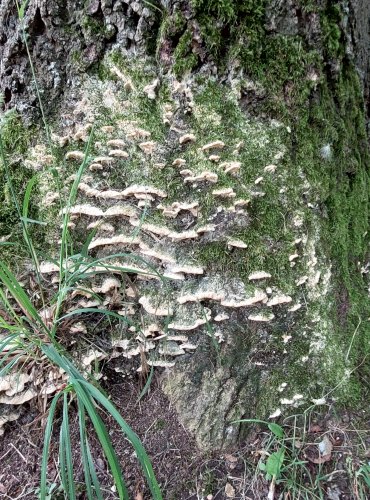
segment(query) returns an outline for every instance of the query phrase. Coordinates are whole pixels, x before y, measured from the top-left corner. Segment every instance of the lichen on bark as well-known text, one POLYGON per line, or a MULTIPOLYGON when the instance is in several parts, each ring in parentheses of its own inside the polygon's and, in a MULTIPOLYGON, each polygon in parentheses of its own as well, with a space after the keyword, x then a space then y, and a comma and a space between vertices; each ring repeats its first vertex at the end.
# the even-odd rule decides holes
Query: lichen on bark
MULTIPOLYGON (((119 27, 116 44, 104 46, 105 55, 88 75, 73 79, 55 116, 54 129, 59 136, 67 136, 66 145, 58 146, 61 160, 68 150, 82 151, 91 123, 96 129, 90 168, 82 182, 72 230, 76 242, 86 236, 86 228, 100 222, 91 250, 99 256, 123 250, 141 258, 166 277, 165 281, 134 276, 134 288, 121 281, 122 312, 129 313, 137 329, 119 329, 111 345, 116 355, 140 370, 139 355, 142 348, 149 364, 170 367, 162 377, 162 387, 177 407, 180 417, 204 448, 232 443, 242 430, 230 422, 241 417, 268 418, 336 399, 344 402, 361 397, 362 389, 356 367, 362 362, 368 335, 366 275, 369 180, 363 93, 352 56, 345 51, 347 33, 342 9, 297 2, 217 2, 196 0, 166 5, 154 57, 145 55, 135 58, 130 47, 122 47, 119 27), (119 218, 109 215, 114 208, 121 210, 119 218)), ((56 221, 60 216, 51 176, 43 176, 38 187, 44 195, 39 212, 49 221, 48 240, 57 247, 56 221)), ((59 171, 67 188, 78 163, 60 160, 59 171)), ((43 161, 40 147, 27 152, 28 161, 43 161)), ((93 31, 85 19, 85 34, 93 31)), ((100 277, 92 286, 103 287, 100 277)))

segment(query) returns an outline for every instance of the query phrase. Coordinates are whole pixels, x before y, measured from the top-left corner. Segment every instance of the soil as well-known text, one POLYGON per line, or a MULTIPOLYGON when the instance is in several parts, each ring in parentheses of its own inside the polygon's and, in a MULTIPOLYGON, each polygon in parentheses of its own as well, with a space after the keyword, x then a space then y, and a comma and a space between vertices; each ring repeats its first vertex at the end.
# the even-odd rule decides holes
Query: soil
MULTIPOLYGON (((219 500, 230 498, 248 500, 267 498, 269 483, 256 468, 258 461, 265 449, 269 435, 264 429, 254 429, 238 449, 205 453, 198 449, 193 438, 179 422, 175 411, 161 390, 157 380, 153 380, 148 394, 138 403, 137 399, 141 389, 139 381, 122 377, 111 369, 105 368, 105 388, 126 420, 140 437, 150 457, 165 500, 194 500, 198 499, 219 500)), ((313 414, 308 427, 308 434, 299 456, 307 462, 307 469, 312 477, 321 481, 324 498, 331 500, 345 500, 360 499, 348 467, 358 471, 359 459, 359 445, 370 448, 370 433, 355 432, 353 422, 356 416, 344 412, 340 417, 330 412, 324 416, 313 414), (324 436, 328 436, 333 446, 332 456, 326 463, 317 465, 317 444, 324 436)), ((34 405, 25 409, 21 418, 7 426, 6 433, 0 441, 0 499, 37 499, 45 417, 34 405)), ((135 500, 145 500, 150 498, 133 450, 112 419, 103 415, 120 462, 131 498, 135 500)), ((111 476, 97 439, 89 427, 90 444, 98 475, 103 487, 104 499, 118 499, 111 481, 111 476)), ((78 499, 87 499, 83 486, 83 472, 81 466, 78 441, 79 435, 77 412, 71 405, 70 412, 71 435, 78 499)), ((58 462, 58 423, 56 424, 51 445, 51 457, 49 463, 49 481, 57 486, 49 498, 57 500, 64 498, 62 493, 56 488, 59 483, 56 466, 58 462)), ((285 491, 283 482, 276 490, 275 497, 287 500, 295 498, 285 491)))

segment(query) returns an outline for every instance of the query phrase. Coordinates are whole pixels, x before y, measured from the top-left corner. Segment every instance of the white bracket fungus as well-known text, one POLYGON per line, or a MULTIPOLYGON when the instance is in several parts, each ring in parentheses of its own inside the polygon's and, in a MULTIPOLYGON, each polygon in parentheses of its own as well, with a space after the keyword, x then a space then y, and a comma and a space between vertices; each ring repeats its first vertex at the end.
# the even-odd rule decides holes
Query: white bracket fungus
POLYGON ((234 248, 238 248, 243 249, 247 248, 247 244, 242 241, 243 240, 236 239, 232 239, 227 241, 227 247, 230 249, 234 247, 234 248))
POLYGON ((127 159, 129 156, 127 152, 120 149, 109 150, 109 155, 112 157, 124 159, 127 159))
POLYGON ((140 245, 140 239, 136 237, 124 235, 122 234, 120 235, 116 235, 109 238, 98 238, 91 241, 88 248, 91 250, 92 249, 103 246, 118 245, 122 244, 125 245, 140 245))
POLYGON ((152 154, 154 151, 156 147, 156 143, 153 141, 148 141, 139 144, 139 148, 146 154, 152 154))
POLYGON ((196 138, 194 134, 185 134, 181 136, 180 135, 179 142, 181 144, 183 144, 191 142, 195 142, 196 140, 196 138))
POLYGON ((203 151, 207 151, 211 149, 222 149, 225 147, 225 143, 224 142, 220 140, 217 140, 202 146, 201 150, 203 151))
POLYGON ((184 181, 185 183, 190 182, 196 182, 207 181, 213 183, 217 183, 218 179, 218 175, 216 173, 209 171, 204 171, 199 174, 191 176, 185 177, 184 181))
POLYGON ((81 161, 84 159, 85 155, 83 152, 79 151, 71 151, 66 153, 65 158, 67 160, 74 160, 81 161))
POLYGON ((170 305, 162 304, 155 303, 151 297, 143 296, 138 301, 142 306, 147 313, 157 316, 167 316, 172 315, 173 311, 172 307, 170 305))
POLYGON ((223 189, 213 190, 212 193, 214 196, 218 196, 226 198, 231 198, 236 196, 236 194, 232 188, 221 188, 223 189))
POLYGON ((250 281, 264 279, 271 278, 271 274, 264 271, 256 271, 248 276, 248 278, 250 281))
POLYGON ((113 139, 107 141, 107 146, 117 149, 121 149, 125 147, 126 146, 125 141, 124 141, 120 139, 113 139))
POLYGON ((143 89, 144 93, 146 94, 148 98, 152 100, 156 99, 156 88, 157 88, 159 84, 159 80, 160 79, 156 78, 150 84, 146 85, 143 89))
POLYGON ((225 162, 220 165, 221 168, 223 168, 225 173, 234 175, 238 173, 240 171, 241 167, 241 163, 236 161, 232 161, 228 162, 225 162))
POLYGON ((292 301, 292 297, 285 295, 276 295, 268 300, 267 305, 268 307, 272 307, 272 306, 284 304, 289 303, 292 301))
POLYGON ((260 313, 256 314, 252 314, 248 316, 248 318, 250 321, 261 322, 270 322, 275 318, 274 314, 270 313, 260 313))
POLYGON ((276 165, 272 164, 270 165, 266 165, 268 166, 264 167, 264 171, 267 173, 274 173, 276 171, 277 167, 276 165))

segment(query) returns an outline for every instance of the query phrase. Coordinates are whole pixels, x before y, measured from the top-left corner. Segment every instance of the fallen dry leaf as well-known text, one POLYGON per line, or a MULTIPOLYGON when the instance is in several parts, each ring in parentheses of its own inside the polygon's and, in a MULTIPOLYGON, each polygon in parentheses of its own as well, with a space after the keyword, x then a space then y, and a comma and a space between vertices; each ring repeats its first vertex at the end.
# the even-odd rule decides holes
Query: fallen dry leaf
POLYGON ((316 464, 322 464, 329 461, 331 458, 332 454, 333 446, 328 436, 325 435, 322 441, 318 444, 318 448, 319 456, 317 457, 313 457, 307 456, 308 460, 316 464))
POLYGON ((319 426, 319 425, 315 424, 313 425, 309 428, 309 432, 312 433, 317 433, 322 432, 323 429, 319 426))
POLYGON ((238 458, 230 454, 225 454, 226 464, 229 469, 232 470, 236 468, 238 460, 238 458))
POLYGON ((234 463, 238 461, 237 457, 234 456, 230 454, 225 454, 225 459, 229 462, 234 463))
POLYGON ((234 498, 235 496, 235 488, 229 483, 227 483, 225 487, 225 494, 227 498, 234 498))

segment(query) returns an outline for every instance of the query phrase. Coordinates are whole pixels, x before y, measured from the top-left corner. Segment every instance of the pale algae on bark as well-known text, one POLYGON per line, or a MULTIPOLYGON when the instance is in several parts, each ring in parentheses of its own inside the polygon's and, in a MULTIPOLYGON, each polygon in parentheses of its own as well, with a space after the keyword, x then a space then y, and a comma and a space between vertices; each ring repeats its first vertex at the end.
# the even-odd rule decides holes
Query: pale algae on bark
MULTIPOLYGON (((128 279, 119 272, 108 275, 100 265, 93 281, 80 286, 105 297, 102 305, 90 293, 75 294, 70 309, 81 307, 109 307, 130 319, 131 325, 117 327, 108 351, 103 353, 86 348, 83 361, 86 367, 93 359, 109 356, 122 359, 122 371, 142 370, 143 356, 148 366, 163 367, 162 387, 176 407, 185 426, 193 432, 202 447, 216 446, 235 441, 240 428, 230 422, 241 417, 275 417, 288 414, 295 407, 323 402, 327 389, 342 380, 344 392, 346 376, 344 356, 331 333, 330 264, 319 246, 320 232, 319 203, 299 165, 292 161, 287 146, 291 129, 277 120, 248 117, 238 106, 241 85, 252 87, 258 85, 239 76, 222 85, 210 76, 200 75, 179 81, 172 76, 159 74, 151 59, 126 59, 114 52, 106 56, 99 75, 87 77, 68 93, 58 113, 53 139, 59 158, 57 167, 62 183, 62 200, 51 175, 43 174, 40 181, 40 216, 49 223, 48 238, 52 256, 58 247, 59 229, 62 219, 60 203, 69 191, 93 126, 94 138, 87 169, 80 184, 77 204, 71 208, 70 230, 76 241, 84 241, 89 231, 95 228, 96 233, 90 244, 90 254, 99 257, 125 252, 128 256, 113 258, 114 262, 132 269, 128 279)), ((52 161, 45 144, 36 144, 28 153, 25 164, 31 170, 44 170, 52 161)), ((57 282, 57 265, 43 261, 41 271, 53 287, 57 282)), ((79 322, 71 328, 72 335, 84 334, 90 327, 88 322, 79 322)), ((2 404, 9 397, 5 391, 0 395, 2 404)))

